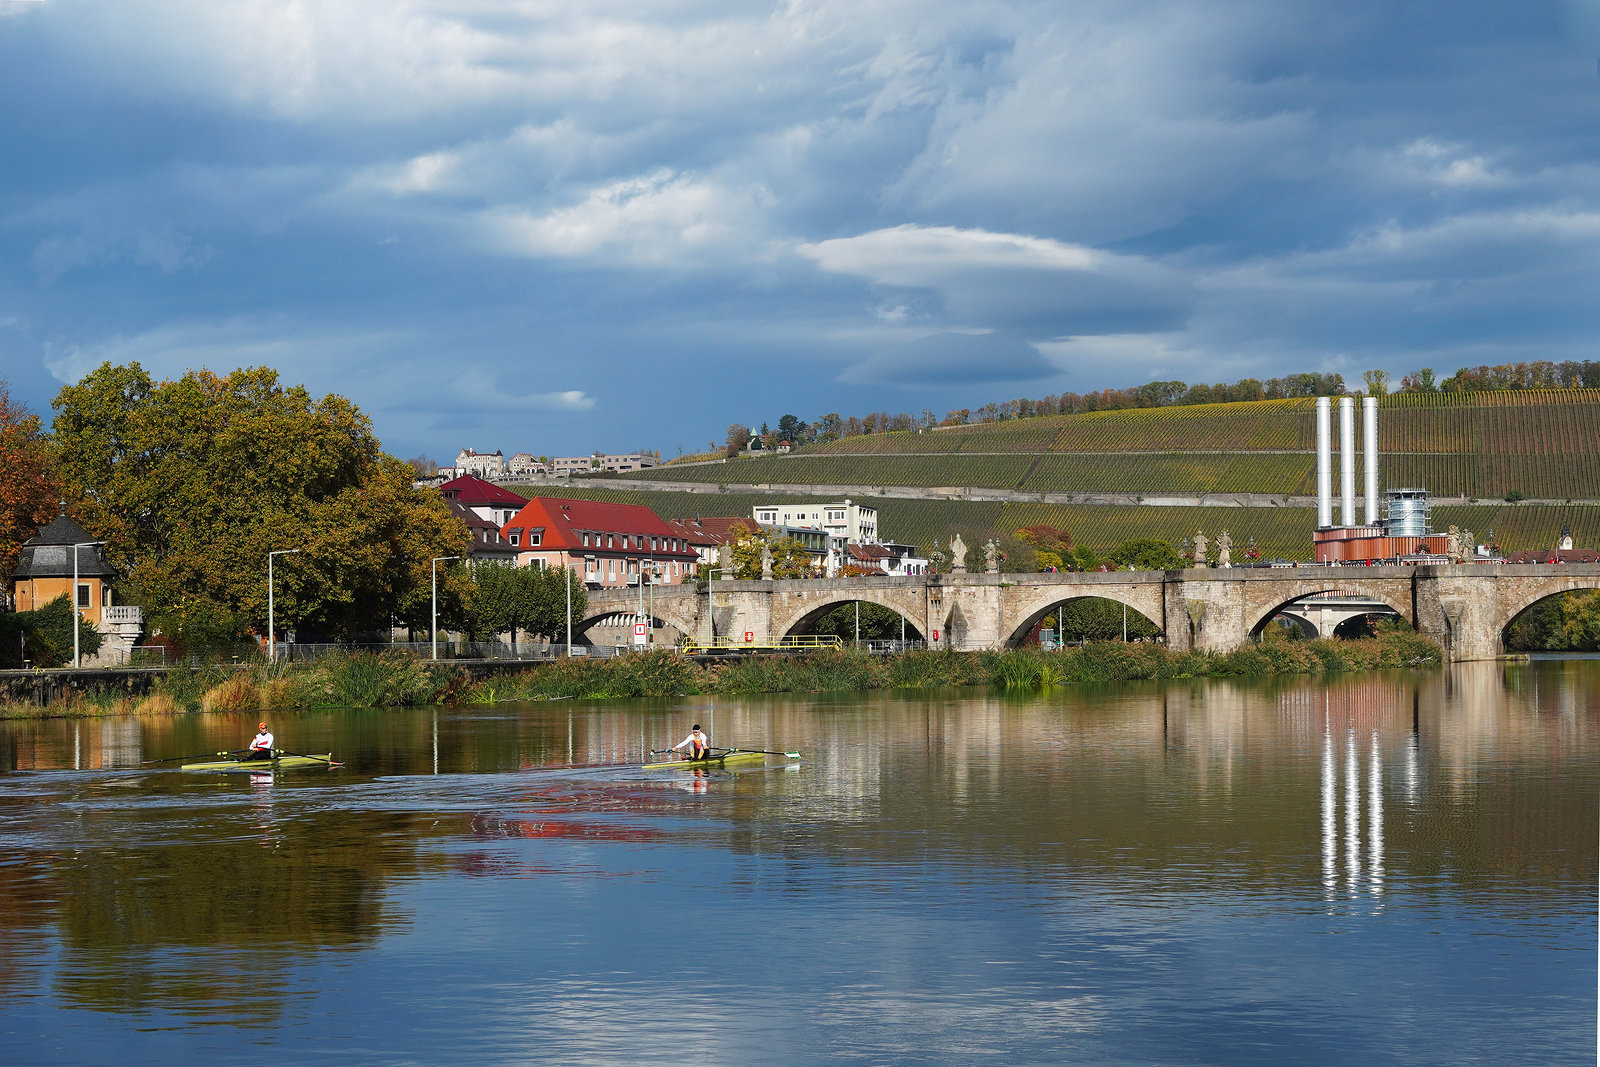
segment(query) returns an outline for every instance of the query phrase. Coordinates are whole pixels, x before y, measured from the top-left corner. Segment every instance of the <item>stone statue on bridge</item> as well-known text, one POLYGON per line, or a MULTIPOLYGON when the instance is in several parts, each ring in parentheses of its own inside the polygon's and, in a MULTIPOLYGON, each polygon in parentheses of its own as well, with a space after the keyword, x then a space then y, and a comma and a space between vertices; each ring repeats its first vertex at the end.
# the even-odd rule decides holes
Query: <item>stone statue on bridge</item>
POLYGON ((963 574, 967 572, 966 563, 967 547, 958 532, 950 544, 951 568, 951 574, 963 574))
POLYGON ((761 561, 762 579, 769 581, 773 579, 773 572, 774 560, 770 543, 763 543, 761 555, 761 561))
POLYGON ((1206 569, 1208 565, 1207 558, 1208 540, 1201 530, 1197 530, 1194 540, 1194 553, 1193 566, 1198 569, 1206 569))
POLYGON ((1218 554, 1217 564, 1219 568, 1231 568, 1231 554, 1232 540, 1228 531, 1224 530, 1219 537, 1217 542, 1218 554))
POLYGON ((721 577, 726 580, 734 578, 732 545, 724 542, 718 549, 718 567, 721 577))
POLYGON ((1463 557, 1463 536, 1459 527, 1453 524, 1449 527, 1446 537, 1446 555, 1454 562, 1460 562, 1463 557))
POLYGON ((984 548, 986 571, 992 574, 1000 573, 999 558, 997 542, 992 539, 985 542, 984 548))

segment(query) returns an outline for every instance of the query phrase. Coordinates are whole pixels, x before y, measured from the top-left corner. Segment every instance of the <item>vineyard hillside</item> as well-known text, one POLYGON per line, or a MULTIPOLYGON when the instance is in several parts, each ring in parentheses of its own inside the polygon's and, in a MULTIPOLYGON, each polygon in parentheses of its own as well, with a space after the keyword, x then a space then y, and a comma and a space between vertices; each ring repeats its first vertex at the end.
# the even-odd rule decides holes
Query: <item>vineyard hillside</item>
MULTIPOLYGON (((1253 539, 1265 559, 1309 560, 1314 510, 1302 508, 1176 507, 982 502, 875 497, 866 502, 879 509, 879 527, 884 538, 924 546, 947 544, 957 532, 969 546, 998 536, 1012 569, 1031 569, 1032 552, 1015 538, 1017 529, 1041 523, 1068 530, 1079 542, 1105 553, 1129 538, 1157 537, 1176 545, 1202 531, 1213 540, 1226 529, 1241 551, 1253 539)), ((1556 531, 1569 527, 1579 544, 1600 546, 1600 505, 1549 506, 1500 504, 1444 506, 1434 509, 1434 524, 1442 530, 1453 524, 1478 535, 1480 541, 1491 537, 1507 551, 1553 547, 1556 531)), ((664 518, 750 516, 752 507, 777 500, 825 502, 825 498, 797 492, 781 494, 744 492, 704 493, 630 490, 614 482, 602 488, 580 482, 574 485, 513 486, 524 495, 566 496, 649 506, 664 518)))
MULTIPOLYGON (((787 455, 745 456, 721 463, 675 465, 619 479, 690 481, 724 485, 964 487, 1080 494, 1171 494, 1238 493, 1298 496, 1314 494, 1314 399, 1302 398, 1052 416, 942 429, 875 434, 810 446, 787 455)), ((1400 394, 1384 398, 1380 411, 1380 480, 1387 487, 1422 487, 1442 498, 1578 500, 1600 501, 1600 389, 1511 391, 1475 394, 1400 394)))

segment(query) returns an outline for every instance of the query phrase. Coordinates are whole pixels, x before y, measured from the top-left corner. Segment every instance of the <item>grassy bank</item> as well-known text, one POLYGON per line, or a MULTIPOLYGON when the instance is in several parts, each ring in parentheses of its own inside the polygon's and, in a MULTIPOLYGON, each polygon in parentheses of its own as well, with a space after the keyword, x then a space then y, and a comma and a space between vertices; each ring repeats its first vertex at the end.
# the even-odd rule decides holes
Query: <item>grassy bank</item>
POLYGON ((378 707, 594 698, 622 698, 709 694, 737 695, 974 685, 1034 688, 1076 683, 1198 677, 1259 677, 1439 666, 1443 659, 1438 645, 1413 632, 1396 630, 1366 640, 1269 642, 1228 653, 1173 652, 1160 645, 1102 642, 1051 652, 1032 649, 968 653, 923 650, 883 658, 843 648, 790 657, 759 657, 702 665, 670 652, 659 651, 599 660, 560 660, 475 683, 449 663, 434 664, 403 653, 363 654, 327 658, 311 664, 172 672, 144 698, 70 698, 47 706, 17 705, 0 708, 0 717, 25 717, 179 713, 187 711, 262 711, 344 707, 378 707))

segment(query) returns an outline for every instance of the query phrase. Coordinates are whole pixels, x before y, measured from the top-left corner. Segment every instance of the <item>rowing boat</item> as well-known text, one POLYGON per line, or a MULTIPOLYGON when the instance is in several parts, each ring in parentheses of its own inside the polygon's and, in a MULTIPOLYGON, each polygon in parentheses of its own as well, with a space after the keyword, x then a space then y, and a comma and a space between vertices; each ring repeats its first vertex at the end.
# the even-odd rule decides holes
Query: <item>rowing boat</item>
POLYGON ((702 759, 682 759, 644 765, 642 769, 647 770, 673 769, 699 767, 721 766, 751 762, 764 761, 769 753, 757 751, 747 751, 734 749, 702 759))
POLYGON ((225 759, 183 764, 181 769, 187 771, 269 773, 277 771, 310 767, 336 767, 342 765, 333 761, 330 754, 317 756, 293 754, 280 755, 269 760, 237 760, 225 759))

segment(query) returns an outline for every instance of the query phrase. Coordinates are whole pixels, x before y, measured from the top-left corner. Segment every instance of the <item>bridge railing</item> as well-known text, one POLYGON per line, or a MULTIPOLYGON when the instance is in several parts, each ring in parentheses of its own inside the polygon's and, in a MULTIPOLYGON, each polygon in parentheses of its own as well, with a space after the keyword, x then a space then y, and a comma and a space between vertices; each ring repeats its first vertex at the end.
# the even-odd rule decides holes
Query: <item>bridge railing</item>
POLYGON ((840 647, 845 643, 838 637, 833 635, 790 635, 775 641, 768 639, 761 640, 726 637, 702 638, 687 636, 681 639, 678 646, 680 652, 691 655, 724 653, 729 652, 782 651, 787 652, 840 647))

